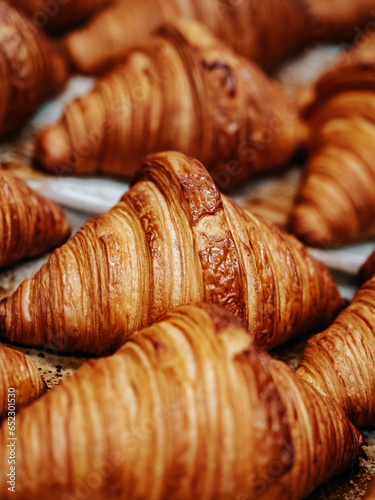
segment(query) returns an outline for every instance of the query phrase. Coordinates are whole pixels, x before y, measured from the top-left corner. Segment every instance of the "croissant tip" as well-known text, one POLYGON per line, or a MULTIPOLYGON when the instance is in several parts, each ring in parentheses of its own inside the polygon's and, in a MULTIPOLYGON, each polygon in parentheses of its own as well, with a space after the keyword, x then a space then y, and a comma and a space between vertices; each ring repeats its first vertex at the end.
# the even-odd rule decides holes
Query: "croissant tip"
POLYGON ((62 175, 72 170, 70 169, 67 159, 68 146, 67 148, 68 141, 64 129, 58 126, 52 126, 47 129, 43 129, 36 135, 35 150, 35 158, 40 166, 45 170, 56 175, 62 175))
MULTIPOLYGON (((85 42, 85 36, 78 30, 67 33, 62 40, 62 45, 70 63, 71 71, 76 71, 88 75, 96 75, 103 73, 103 67, 97 62, 96 66, 88 56, 88 51, 85 42), (81 57, 83 53, 85 57, 81 57)), ((109 63, 107 67, 110 67, 109 63)))
POLYGON ((289 228, 305 245, 315 247, 326 248, 330 248, 333 244, 330 231, 326 223, 319 213, 318 210, 309 205, 301 204, 295 207, 293 212, 290 217, 288 225, 289 228))

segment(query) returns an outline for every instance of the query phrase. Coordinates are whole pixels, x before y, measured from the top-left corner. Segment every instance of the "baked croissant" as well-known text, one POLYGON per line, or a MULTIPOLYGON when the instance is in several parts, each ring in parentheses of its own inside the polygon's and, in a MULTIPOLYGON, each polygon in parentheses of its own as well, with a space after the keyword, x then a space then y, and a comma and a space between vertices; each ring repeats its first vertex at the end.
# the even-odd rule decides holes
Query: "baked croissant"
MULTIPOLYGON (((15 493, 5 491, 5 482, 1 482, 1 499, 80 498, 87 495, 93 500, 222 499, 226 498, 298 500, 304 498, 321 483, 348 468, 358 458, 363 439, 339 408, 300 379, 282 362, 274 360, 257 347, 233 317, 217 306, 183 306, 169 313, 157 323, 139 333, 113 356, 87 362, 68 380, 17 416, 18 443, 15 493)), ((0 463, 3 471, 6 467, 7 447, 0 446, 0 463)), ((0 442, 4 443, 8 435, 7 425, 0 428, 0 442)))
POLYGON ((14 413, 29 404, 43 394, 46 390, 46 386, 38 370, 29 357, 18 351, 0 344, 0 420, 7 416, 11 417, 10 422, 14 422, 14 413))
POLYGON ((84 72, 100 72, 119 61, 143 39, 166 22, 177 16, 196 20, 204 24, 219 38, 223 40, 239 53, 258 62, 263 66, 269 66, 299 48, 306 38, 305 3, 286 0, 186 0, 182 2, 178 0, 121 0, 102 10, 81 28, 68 34, 64 40, 67 51, 75 67, 84 72))
POLYGON ((114 2, 111 0, 74 0, 74 3, 70 0, 54 0, 50 1, 42 0, 7 0, 11 3, 26 13, 28 16, 38 28, 54 29, 74 25, 87 19, 97 11, 107 5, 114 2))
POLYGON ((373 277, 357 292, 350 306, 341 313, 330 327, 325 331, 312 338, 309 342, 297 373, 309 382, 323 394, 336 401, 343 407, 351 421, 359 426, 375 426, 375 400, 374 396, 375 380, 375 336, 374 332, 375 316, 375 277, 373 277))
POLYGON ((70 234, 70 224, 63 210, 54 202, 40 195, 27 186, 25 182, 0 168, 0 269, 26 257, 32 257, 44 253, 65 242, 70 234))
POLYGON ((68 76, 68 64, 60 48, 52 42, 28 20, 19 12, 4 1, 0 1, 0 134, 13 130, 22 125, 30 118, 40 103, 61 89, 67 80, 68 76))
POLYGON ((291 217, 290 227, 306 244, 317 246, 339 246, 372 238, 375 234, 375 169, 374 154, 375 126, 373 117, 375 112, 375 63, 361 58, 357 52, 347 64, 344 60, 334 69, 323 76, 318 83, 316 89, 317 98, 309 110, 311 130, 309 144, 310 156, 304 181, 301 186, 296 205, 291 217))
POLYGON ((133 186, 110 212, 87 222, 69 242, 55 251, 34 278, 23 282, 13 295, 0 303, 0 335, 12 342, 30 345, 46 346, 59 351, 81 351, 99 354, 113 352, 134 332, 154 322, 161 314, 177 305, 200 301, 221 304, 242 320, 263 348, 270 349, 296 335, 328 325, 343 305, 332 276, 324 265, 314 260, 294 237, 282 233, 273 225, 244 211, 233 201, 219 193, 207 171, 200 163, 179 153, 168 152, 148 156, 133 186))
POLYGON ((286 163, 294 153, 306 134, 306 128, 299 118, 295 104, 285 97, 279 84, 270 81, 257 66, 239 57, 216 39, 202 26, 192 21, 185 20, 164 27, 141 49, 132 53, 124 64, 100 81, 88 95, 78 98, 66 107, 64 115, 59 122, 42 131, 37 138, 36 157, 46 169, 56 172, 86 174, 100 171, 111 174, 128 176, 134 173, 146 153, 171 149, 190 154, 204 162, 221 188, 227 188, 239 183, 251 174, 271 169, 286 163))

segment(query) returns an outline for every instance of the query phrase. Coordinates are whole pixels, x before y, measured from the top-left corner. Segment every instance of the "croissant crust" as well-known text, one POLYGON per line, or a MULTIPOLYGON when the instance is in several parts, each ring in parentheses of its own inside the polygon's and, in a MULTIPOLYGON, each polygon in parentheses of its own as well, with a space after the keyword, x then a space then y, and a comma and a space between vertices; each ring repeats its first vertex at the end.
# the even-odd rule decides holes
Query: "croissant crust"
MULTIPOLYGON (((68 380, 18 415, 17 422, 18 439, 23 445, 17 449, 17 493, 4 492, 1 498, 36 499, 44 495, 50 500, 78 494, 87 480, 93 500, 125 499, 129 500, 205 498, 209 500, 229 498, 275 498, 297 500, 304 498, 320 483, 348 468, 358 456, 364 440, 337 405, 324 398, 282 363, 272 359, 250 340, 249 336, 227 312, 212 306, 183 306, 169 313, 152 326, 140 332, 113 356, 87 362, 68 380)), ((0 447, 0 465, 7 459, 6 447, 0 447)), ((0 441, 8 435, 5 424, 0 430, 0 441)))
POLYGON ((80 350, 100 354, 113 351, 135 331, 150 324, 166 311, 180 304, 199 301, 220 304, 239 318, 247 325, 261 346, 268 349, 308 330, 327 326, 344 304, 332 277, 326 267, 312 258, 304 247, 293 237, 280 232, 275 226, 241 209, 236 203, 220 193, 205 168, 198 161, 178 153, 167 152, 151 155, 147 158, 132 187, 111 211, 86 223, 68 243, 56 250, 34 278, 23 283, 13 296, 0 303, 0 332, 8 340, 25 344, 45 345, 58 350, 80 350))

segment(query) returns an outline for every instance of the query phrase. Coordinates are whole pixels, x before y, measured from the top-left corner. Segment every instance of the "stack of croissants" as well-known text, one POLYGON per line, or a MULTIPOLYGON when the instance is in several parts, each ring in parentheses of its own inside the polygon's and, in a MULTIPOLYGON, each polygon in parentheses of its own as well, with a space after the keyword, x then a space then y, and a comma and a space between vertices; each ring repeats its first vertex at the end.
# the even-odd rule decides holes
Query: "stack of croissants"
MULTIPOLYGON (((0 0, 0 137, 2 145, 22 131, 42 103, 61 92, 74 73, 96 76, 93 89, 66 105, 58 122, 33 131, 33 165, 53 175, 132 177, 131 187, 108 213, 89 220, 72 238, 68 217, 57 203, 37 193, 5 166, 0 167, 0 273, 21 260, 52 252, 40 270, 0 302, 0 468, 0 499, 95 500, 297 500, 306 498, 321 484, 355 466, 367 446, 360 429, 375 426, 375 252, 359 271, 361 286, 350 304, 342 298, 328 268, 312 256, 307 247, 335 248, 375 238, 375 34, 375 0, 0 0), (287 166, 300 151, 307 155, 307 164, 286 231, 241 207, 230 196, 233 188, 287 166), (270 76, 278 64, 309 46, 321 43, 341 44, 346 49, 316 83, 291 96, 270 76), (71 377, 50 390, 35 364, 17 346, 32 346, 64 353, 85 353, 90 358, 71 377), (267 352, 275 347, 306 334, 312 335, 296 372, 267 352)), ((375 498, 374 484, 365 498, 375 498)))

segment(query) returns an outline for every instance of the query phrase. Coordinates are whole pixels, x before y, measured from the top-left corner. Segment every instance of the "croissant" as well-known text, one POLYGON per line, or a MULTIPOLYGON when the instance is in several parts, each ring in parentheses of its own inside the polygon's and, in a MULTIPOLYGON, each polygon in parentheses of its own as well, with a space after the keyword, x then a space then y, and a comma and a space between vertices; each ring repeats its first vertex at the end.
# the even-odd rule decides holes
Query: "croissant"
POLYGON ((186 0, 182 2, 178 0, 121 0, 100 11, 84 26, 68 34, 65 39, 65 46, 72 62, 80 71, 91 72, 99 72, 118 62, 144 38, 165 23, 176 17, 194 19, 204 24, 219 38, 223 40, 239 53, 258 62, 263 66, 269 66, 297 49, 304 43, 306 36, 306 9, 304 3, 287 0, 186 0))
POLYGON ((66 107, 64 115, 59 122, 40 132, 36 142, 36 157, 44 167, 56 173, 86 174, 100 171, 111 174, 129 176, 135 172, 144 155, 151 152, 172 149, 191 154, 207 164, 221 188, 228 188, 239 183, 251 174, 285 164, 294 153, 306 134, 306 128, 299 118, 295 103, 286 98, 278 84, 270 81, 257 66, 239 57, 216 39, 202 26, 192 21, 184 21, 163 27, 143 49, 132 52, 126 63, 101 80, 88 95, 78 98, 66 107))
POLYGON ((344 409, 351 421, 359 426, 375 426, 375 400, 374 396, 375 378, 374 364, 375 360, 375 337, 374 333, 375 315, 375 276, 363 285, 361 289, 357 292, 350 306, 342 312, 327 330, 313 337, 309 342, 297 373, 325 395, 330 398, 337 401, 344 409))
POLYGON ((0 345, 0 419, 10 416, 10 427, 15 418, 13 413, 26 406, 43 394, 46 390, 46 386, 36 367, 28 356, 14 349, 0 345))
POLYGON ((332 277, 326 267, 309 256, 307 250, 293 237, 282 233, 273 225, 248 213, 218 191, 205 168, 197 161, 179 153, 167 152, 149 156, 132 187, 109 213, 87 222, 69 242, 55 251, 34 278, 21 284, 14 294, 0 303, 0 335, 12 342, 30 345, 46 346, 59 351, 81 351, 99 354, 113 352, 134 332, 154 322, 161 314, 177 305, 199 301, 221 304, 247 324, 261 346, 268 349, 310 329, 328 325, 344 305, 332 277))
POLYGON ((0 134, 13 130, 22 125, 30 118, 40 103, 61 89, 67 80, 68 76, 68 63, 60 48, 54 44, 40 31, 36 30, 35 26, 14 8, 4 1, 0 1, 0 134))
POLYGON ((65 242, 70 234, 70 224, 63 210, 54 202, 40 195, 27 186, 25 182, 0 168, 0 268, 7 266, 25 257, 32 257, 44 253, 65 242))
MULTIPOLYGON (((300 379, 282 362, 274 360, 258 348, 230 314, 217 307, 201 305, 180 307, 164 316, 158 323, 140 332, 113 356, 87 362, 68 380, 17 416, 18 447, 15 491, 3 491, 1 499, 38 499, 42 496, 51 500, 89 497, 93 500, 125 499, 130 500, 256 498, 303 499, 321 483, 348 468, 360 453, 363 439, 339 408, 300 379)), ((4 444, 0 449, 1 470, 6 470, 7 448, 4 444)), ((0 430, 0 442, 5 443, 9 430, 4 424, 0 430)))
POLYGON ((113 0, 74 0, 73 5, 71 0, 7 0, 11 3, 27 14, 38 28, 43 28, 54 29, 78 24, 88 18, 101 8, 113 2, 113 0))
POLYGON ((309 110, 311 132, 309 142, 310 157, 305 177, 297 198, 297 202, 290 219, 290 228, 305 243, 315 246, 339 246, 369 239, 375 236, 375 164, 373 160, 374 152, 375 126, 373 118, 375 111, 375 63, 363 58, 356 52, 350 62, 343 61, 334 69, 323 76, 316 86, 316 99, 309 110))

